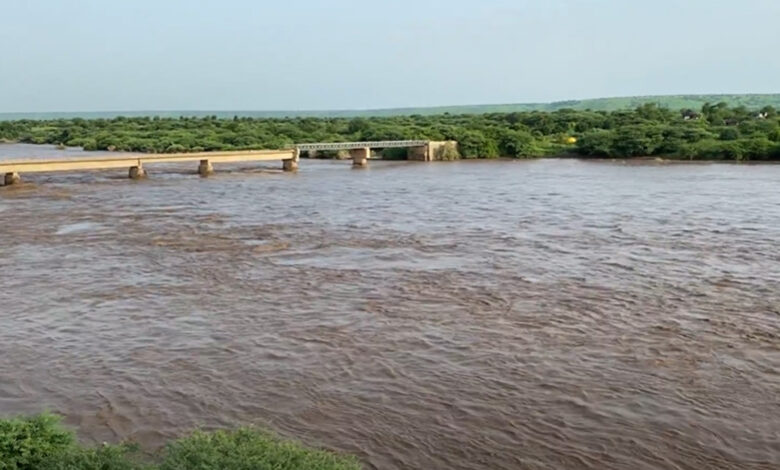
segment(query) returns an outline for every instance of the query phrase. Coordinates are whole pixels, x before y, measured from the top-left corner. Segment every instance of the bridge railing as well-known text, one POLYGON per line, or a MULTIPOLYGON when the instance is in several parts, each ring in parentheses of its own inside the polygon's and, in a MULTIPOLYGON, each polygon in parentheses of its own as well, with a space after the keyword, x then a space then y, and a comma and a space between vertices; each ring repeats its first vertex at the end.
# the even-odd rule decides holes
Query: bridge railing
POLYGON ((334 150, 346 150, 362 148, 392 148, 415 147, 422 147, 428 145, 429 141, 425 140, 400 140, 398 141, 376 141, 354 142, 322 143, 309 143, 297 144, 296 148, 301 151, 334 150))

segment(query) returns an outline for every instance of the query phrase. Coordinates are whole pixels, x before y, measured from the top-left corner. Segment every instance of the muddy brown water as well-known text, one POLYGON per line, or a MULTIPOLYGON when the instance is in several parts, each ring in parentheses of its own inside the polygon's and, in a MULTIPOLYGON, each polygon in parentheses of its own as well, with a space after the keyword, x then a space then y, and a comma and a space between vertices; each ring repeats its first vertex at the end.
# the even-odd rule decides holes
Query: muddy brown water
MULTIPOLYGON (((216 176, 203 180, 188 166, 149 167, 150 179, 132 183, 122 171, 25 175, 25 185, 0 189, 0 415, 51 410, 62 414, 87 442, 134 440, 150 451, 193 428, 257 424, 311 444, 356 454, 371 469, 780 469, 780 165, 671 165, 543 160, 530 162, 492 161, 428 164, 373 162, 368 170, 352 170, 346 162, 302 161, 299 174, 284 174, 266 164, 219 167, 216 176)), ((40 149, 5 144, 0 155, 19 157, 40 149)))

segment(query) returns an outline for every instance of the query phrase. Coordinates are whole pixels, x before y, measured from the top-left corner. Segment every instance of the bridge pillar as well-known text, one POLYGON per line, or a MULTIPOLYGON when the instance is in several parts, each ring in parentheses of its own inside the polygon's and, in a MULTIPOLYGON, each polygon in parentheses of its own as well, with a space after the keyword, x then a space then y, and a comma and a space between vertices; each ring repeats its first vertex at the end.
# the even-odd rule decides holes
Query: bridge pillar
POLYGON ((130 167, 128 175, 130 179, 140 179, 144 178, 148 175, 139 160, 139 165, 130 167))
POLYGON ((199 175, 204 177, 209 175, 213 173, 214 172, 213 165, 206 159, 200 160, 200 161, 198 169, 198 173, 199 175))
POLYGON ((412 147, 408 148, 407 159, 411 161, 430 161, 432 160, 430 152, 430 145, 426 144, 428 145, 417 147, 412 147))
POLYGON ((300 150, 296 148, 293 152, 293 155, 291 159, 283 159, 283 170, 287 172, 297 171, 299 163, 300 155, 300 150))
POLYGON ((368 159, 370 156, 370 148, 367 147, 363 148, 351 149, 349 152, 351 157, 353 161, 353 166, 358 167, 366 167, 368 164, 368 159))
POLYGON ((5 186, 9 186, 20 183, 21 181, 20 175, 16 172, 8 172, 10 173, 5 173, 3 181, 5 186))

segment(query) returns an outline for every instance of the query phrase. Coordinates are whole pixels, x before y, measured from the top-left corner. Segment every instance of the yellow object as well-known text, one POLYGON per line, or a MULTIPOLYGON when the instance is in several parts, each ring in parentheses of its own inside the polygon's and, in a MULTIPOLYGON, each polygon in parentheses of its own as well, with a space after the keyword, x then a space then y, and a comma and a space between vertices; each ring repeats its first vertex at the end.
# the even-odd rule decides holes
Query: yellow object
POLYGON ((566 143, 572 145, 577 143, 577 138, 573 137, 567 137, 565 140, 566 143))

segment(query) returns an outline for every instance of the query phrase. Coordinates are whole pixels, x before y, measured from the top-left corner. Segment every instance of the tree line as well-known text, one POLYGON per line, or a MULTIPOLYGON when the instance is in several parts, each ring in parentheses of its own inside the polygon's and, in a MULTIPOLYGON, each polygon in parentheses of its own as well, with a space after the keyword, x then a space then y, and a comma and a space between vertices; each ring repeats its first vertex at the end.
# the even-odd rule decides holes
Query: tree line
POLYGON ((50 144, 82 147, 87 150, 108 150, 161 153, 230 150, 288 148, 297 143, 378 140, 457 140, 462 158, 491 158, 502 157, 525 158, 565 156, 619 158, 654 156, 684 159, 757 160, 780 159, 780 116, 772 106, 753 111, 743 106, 731 107, 724 103, 706 104, 701 109, 677 111, 647 103, 631 110, 601 111, 565 109, 549 112, 542 111, 480 114, 339 118, 259 118, 239 117, 220 119, 215 116, 170 118, 144 117, 101 119, 65 119, 0 121, 0 140, 39 144, 50 144))

